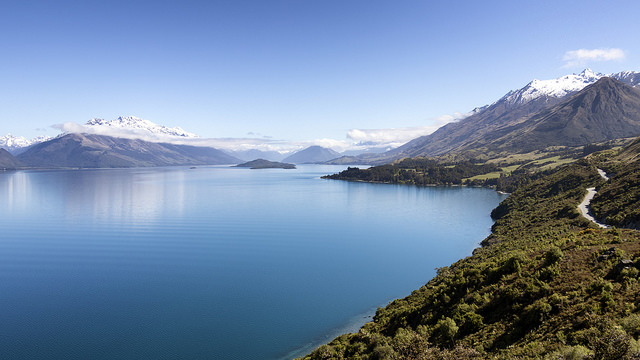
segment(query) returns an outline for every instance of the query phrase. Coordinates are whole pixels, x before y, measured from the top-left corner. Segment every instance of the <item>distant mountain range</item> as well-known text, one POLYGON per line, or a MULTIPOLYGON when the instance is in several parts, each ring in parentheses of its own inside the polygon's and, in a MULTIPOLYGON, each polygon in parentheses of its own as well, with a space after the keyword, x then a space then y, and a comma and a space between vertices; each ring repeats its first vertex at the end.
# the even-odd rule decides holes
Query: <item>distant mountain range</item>
POLYGON ((244 161, 248 161, 256 159, 263 159, 278 162, 283 160, 286 156, 286 155, 276 151, 266 151, 255 149, 250 149, 248 150, 223 150, 230 155, 240 159, 244 161))
POLYGON ((240 160, 214 148, 149 142, 137 139, 127 139, 91 134, 68 134, 33 146, 16 157, 24 165, 31 167, 62 167, 85 168, 125 167, 193 165, 238 164, 240 160))
POLYGON ((30 140, 26 139, 25 137, 19 136, 15 136, 11 134, 9 134, 0 137, 0 147, 6 150, 15 155, 25 150, 30 146, 42 142, 49 140, 52 137, 46 136, 39 136, 30 140))
POLYGON ((491 153, 495 154, 534 151, 553 146, 566 146, 573 147, 625 137, 640 136, 640 73, 628 71, 606 76, 587 69, 580 74, 568 75, 552 80, 534 80, 522 88, 509 92, 492 104, 475 109, 470 116, 442 127, 430 135, 420 137, 387 152, 354 156, 342 156, 333 150, 314 145, 284 158, 281 153, 255 150, 225 152, 213 148, 170 144, 164 139, 200 137, 177 127, 166 127, 132 116, 118 118, 114 120, 92 119, 78 129, 77 133, 61 135, 54 139, 41 137, 32 140, 8 135, 0 138, 0 146, 17 156, 17 161, 29 166, 64 167, 119 167, 216 164, 235 164, 259 158, 290 163, 379 164, 388 163, 401 158, 450 154, 461 154, 468 157, 491 153))
POLYGON ((150 134, 192 138, 199 138, 200 136, 196 134, 187 132, 179 127, 167 127, 163 125, 156 124, 150 121, 132 116, 122 117, 109 121, 102 119, 93 119, 87 122, 85 126, 90 127, 99 134, 100 132, 99 128, 106 129, 124 129, 124 130, 136 132, 141 135, 150 134))
POLYGON ((282 161, 289 163, 299 164, 322 163, 336 158, 341 155, 337 152, 330 149, 318 146, 310 146, 287 157, 282 161))

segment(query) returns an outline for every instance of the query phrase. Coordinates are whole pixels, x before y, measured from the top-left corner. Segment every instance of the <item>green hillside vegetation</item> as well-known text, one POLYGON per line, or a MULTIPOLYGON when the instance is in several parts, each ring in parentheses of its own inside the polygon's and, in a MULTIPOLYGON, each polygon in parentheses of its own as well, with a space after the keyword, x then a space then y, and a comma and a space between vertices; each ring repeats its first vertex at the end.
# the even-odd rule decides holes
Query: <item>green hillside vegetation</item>
POLYGON ((397 161, 391 164, 376 166, 365 169, 361 169, 357 167, 350 167, 337 174, 324 176, 325 179, 419 185, 461 185, 494 187, 500 191, 511 192, 516 187, 532 180, 561 165, 567 164, 577 160, 572 157, 552 156, 554 157, 514 163, 503 162, 500 166, 496 161, 491 161, 477 164, 467 160, 448 162, 433 158, 410 158, 397 161))
POLYGON ((408 158, 386 165, 377 166, 366 169, 360 169, 356 167, 350 167, 338 174, 330 175, 322 177, 329 179, 403 184, 426 185, 438 184, 443 185, 457 185, 462 184, 462 179, 492 172, 499 171, 499 168, 494 164, 486 164, 476 165, 469 161, 465 161, 456 163, 440 163, 436 160, 424 158, 408 158))
POLYGON ((627 211, 624 207, 639 199, 638 172, 640 161, 633 146, 640 147, 637 141, 624 151, 608 150, 553 169, 531 173, 518 169, 522 180, 511 195, 492 212, 495 222, 492 233, 472 255, 438 271, 436 277, 404 299, 399 299, 377 310, 372 322, 365 324, 358 333, 342 335, 308 355, 304 359, 607 359, 640 359, 640 284, 638 280, 640 261, 640 232, 632 229, 601 229, 581 216, 577 208, 591 186, 600 189, 598 203, 608 219, 624 214, 620 223, 630 222, 637 213, 637 207, 627 211), (605 181, 598 173, 597 167, 616 172, 610 181, 605 181))
POLYGON ((351 167, 337 174, 324 176, 325 179, 402 184, 423 185, 460 185, 493 187, 497 190, 509 193, 529 182, 552 172, 557 168, 571 163, 585 156, 598 151, 609 150, 620 150, 634 139, 619 139, 580 147, 554 147, 545 151, 537 150, 532 152, 504 154, 488 152, 480 156, 474 151, 428 158, 424 157, 408 158, 398 160, 390 164, 375 166, 364 169, 356 167, 351 167))
POLYGON ((640 137, 615 157, 613 161, 604 161, 601 166, 613 177, 601 186, 593 200, 591 205, 591 209, 596 217, 613 226, 629 228, 640 229, 640 191, 636 190, 640 188, 640 137))

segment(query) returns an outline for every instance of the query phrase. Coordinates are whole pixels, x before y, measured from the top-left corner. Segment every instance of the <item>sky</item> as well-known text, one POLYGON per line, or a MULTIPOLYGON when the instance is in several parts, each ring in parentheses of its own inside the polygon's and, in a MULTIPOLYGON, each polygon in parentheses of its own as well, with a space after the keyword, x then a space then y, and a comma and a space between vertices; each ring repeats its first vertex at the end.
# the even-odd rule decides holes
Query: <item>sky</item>
POLYGON ((120 116, 135 116, 171 127, 177 126, 205 138, 226 139, 235 146, 244 142, 274 147, 320 144, 342 150, 359 143, 396 145, 432 131, 447 122, 456 120, 476 107, 492 103, 509 91, 523 87, 533 79, 551 79, 588 69, 607 74, 626 70, 640 71, 640 3, 636 0, 582 1, 556 1, 298 0, 70 1, 8 0, 0 2, 0 136, 9 133, 30 138, 40 135, 56 136, 63 123, 83 124, 93 118, 114 119, 120 116))

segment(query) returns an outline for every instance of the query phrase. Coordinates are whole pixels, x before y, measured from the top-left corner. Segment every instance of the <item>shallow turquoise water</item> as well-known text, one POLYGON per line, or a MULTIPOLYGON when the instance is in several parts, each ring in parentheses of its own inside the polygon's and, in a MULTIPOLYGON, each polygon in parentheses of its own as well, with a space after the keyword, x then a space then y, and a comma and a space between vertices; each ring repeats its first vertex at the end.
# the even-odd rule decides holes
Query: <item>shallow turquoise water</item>
POLYGON ((359 327, 374 309, 421 286, 435 274, 435 269, 468 255, 489 232, 492 223, 488 213, 505 197, 487 189, 451 187, 420 187, 342 182, 319 179, 320 175, 337 172, 345 167, 331 166, 301 166, 296 170, 254 170, 223 167, 0 172, 0 358, 10 359, 275 359, 297 355, 342 331, 359 327))

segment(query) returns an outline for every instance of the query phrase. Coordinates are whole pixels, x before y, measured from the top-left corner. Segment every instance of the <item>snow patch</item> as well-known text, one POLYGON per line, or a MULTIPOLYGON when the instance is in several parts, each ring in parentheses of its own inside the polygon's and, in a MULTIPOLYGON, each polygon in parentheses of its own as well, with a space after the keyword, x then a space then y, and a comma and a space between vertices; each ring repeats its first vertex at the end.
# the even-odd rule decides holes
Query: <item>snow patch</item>
POLYGON ((156 124, 150 121, 132 116, 125 117, 121 116, 114 120, 108 121, 101 119, 93 119, 87 122, 84 126, 132 130, 146 132, 151 134, 175 136, 190 138, 200 138, 196 134, 184 131, 181 127, 168 127, 156 124))
POLYGON ((15 136, 11 134, 7 134, 7 135, 0 137, 0 148, 3 148, 13 154, 15 154, 31 146, 52 139, 48 136, 39 136, 34 138, 30 140, 24 137, 20 136, 15 136))
POLYGON ((579 74, 566 75, 556 79, 548 80, 539 80, 535 79, 523 88, 518 90, 509 92, 503 99, 508 104, 524 104, 542 97, 560 98, 581 90, 587 86, 594 83, 602 77, 607 75, 596 73, 590 69, 586 69, 579 74))

